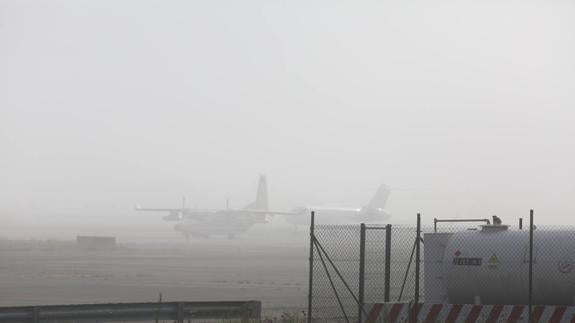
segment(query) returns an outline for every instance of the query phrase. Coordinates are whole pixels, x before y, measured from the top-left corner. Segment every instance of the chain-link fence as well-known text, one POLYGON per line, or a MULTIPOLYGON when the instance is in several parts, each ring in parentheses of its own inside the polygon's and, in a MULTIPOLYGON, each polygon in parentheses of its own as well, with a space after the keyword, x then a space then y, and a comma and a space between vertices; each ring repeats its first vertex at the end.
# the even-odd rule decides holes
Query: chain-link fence
POLYGON ((311 244, 313 265, 310 269, 310 321, 322 321, 361 322, 368 314, 370 304, 383 302, 472 304, 523 305, 528 309, 533 305, 571 305, 575 303, 575 229, 566 227, 532 226, 519 221, 511 225, 502 224, 498 218, 491 219, 447 220, 436 220, 432 227, 407 227, 387 225, 323 225, 313 227, 311 244))
POLYGON ((404 300, 413 301, 414 297, 416 266, 416 229, 405 227, 394 228, 390 225, 363 225, 317 225, 313 227, 310 249, 310 320, 332 322, 336 321, 345 322, 359 321, 367 316, 369 309, 368 305, 378 302, 400 301, 404 300))
MULTIPOLYGON (((390 226, 378 225, 365 225, 360 227, 360 246, 362 241, 364 241, 363 246, 364 253, 363 258, 360 251, 360 278, 359 282, 360 289, 359 293, 361 304, 368 304, 383 300, 389 299, 389 293, 386 293, 389 289, 390 280, 389 271, 386 265, 386 258, 392 253, 386 252, 386 246, 391 244, 386 240, 392 236, 389 234, 390 226), (362 240, 361 238, 361 232, 364 232, 362 240)), ((361 316, 360 312, 357 314, 361 316)))
POLYGON ((314 240, 311 245, 312 251, 312 301, 312 316, 314 320, 323 319, 327 321, 349 321, 356 320, 357 316, 358 303, 360 239, 360 227, 356 225, 316 225, 314 229, 314 240))

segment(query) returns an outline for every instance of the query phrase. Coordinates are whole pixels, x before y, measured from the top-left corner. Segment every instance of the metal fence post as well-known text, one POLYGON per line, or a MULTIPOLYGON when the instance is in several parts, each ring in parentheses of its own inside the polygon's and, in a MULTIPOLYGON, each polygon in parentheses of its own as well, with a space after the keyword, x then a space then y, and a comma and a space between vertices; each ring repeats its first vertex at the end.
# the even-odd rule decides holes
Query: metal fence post
POLYGON ((177 317, 176 322, 179 323, 184 323, 184 303, 180 302, 178 302, 177 305, 177 317))
POLYGON ((364 304, 365 272, 365 258, 366 236, 366 228, 365 223, 360 223, 360 244, 359 275, 358 298, 359 302, 358 303, 359 308, 358 309, 358 322, 361 323, 362 321, 362 317, 364 304))
POLYGON ((415 304, 419 304, 420 292, 420 253, 421 231, 421 217, 419 213, 417 215, 417 219, 416 248, 415 271, 415 298, 414 300, 415 304))
POLYGON ((391 243, 392 225, 388 224, 386 227, 385 256, 385 271, 384 276, 385 274, 384 281, 384 302, 390 302, 390 289, 391 267, 391 243))
POLYGON ((523 218, 519 218, 519 230, 522 230, 523 228, 523 218))
POLYGON ((32 322, 35 323, 40 323, 40 307, 34 306, 32 310, 32 322))
POLYGON ((315 240, 314 231, 314 224, 315 212, 313 211, 311 212, 310 233, 310 240, 309 263, 309 274, 308 278, 309 282, 308 287, 308 304, 307 323, 312 323, 312 310, 313 288, 313 264, 314 256, 313 258, 315 240))
POLYGON ((534 225, 533 227, 534 213, 532 208, 530 211, 529 244, 529 272, 528 295, 528 316, 529 322, 531 322, 532 302, 533 277, 533 233, 534 225))

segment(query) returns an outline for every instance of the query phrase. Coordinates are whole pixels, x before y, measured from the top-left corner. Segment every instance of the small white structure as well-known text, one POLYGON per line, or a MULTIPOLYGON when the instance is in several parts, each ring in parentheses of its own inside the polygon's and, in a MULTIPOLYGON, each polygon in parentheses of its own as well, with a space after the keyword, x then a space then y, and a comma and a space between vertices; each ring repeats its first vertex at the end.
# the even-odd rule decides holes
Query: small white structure
POLYGON ((77 245, 82 248, 89 249, 112 249, 116 247, 116 237, 98 236, 77 236, 76 241, 77 245))

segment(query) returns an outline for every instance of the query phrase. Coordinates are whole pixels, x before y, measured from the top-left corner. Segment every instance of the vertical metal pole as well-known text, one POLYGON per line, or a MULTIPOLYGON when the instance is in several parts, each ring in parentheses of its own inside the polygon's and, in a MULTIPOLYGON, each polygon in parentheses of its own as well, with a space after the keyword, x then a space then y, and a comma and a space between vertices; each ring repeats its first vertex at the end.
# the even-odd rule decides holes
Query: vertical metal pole
POLYGON ((415 296, 414 300, 415 304, 419 304, 420 280, 420 252, 421 230, 421 217, 419 213, 417 215, 417 225, 416 248, 415 271, 415 296))
POLYGON ((40 323, 40 307, 34 306, 32 310, 32 322, 35 323, 40 323))
POLYGON ((523 228, 523 218, 519 218, 519 230, 522 230, 523 228))
POLYGON ((159 321, 159 314, 161 306, 162 300, 162 294, 160 291, 159 296, 158 303, 156 312, 155 323, 158 323, 159 321))
POLYGON ((359 271, 359 276, 358 297, 358 301, 359 299, 358 306, 359 306, 358 311, 358 322, 361 323, 362 321, 362 317, 364 304, 365 272, 365 258, 366 236, 366 228, 365 223, 360 223, 360 248, 359 271))
POLYGON ((528 316, 529 322, 531 322, 532 302, 533 277, 533 228, 534 213, 532 208, 530 211, 529 244, 529 273, 528 296, 528 316))
POLYGON ((310 233, 310 241, 309 264, 309 273, 308 280, 309 278, 308 293, 308 304, 307 323, 312 323, 312 310, 313 288, 312 290, 313 284, 313 262, 314 258, 313 256, 314 250, 313 248, 315 243, 314 228, 314 224, 315 212, 313 211, 311 212, 310 233))
POLYGON ((177 318, 176 322, 179 323, 184 323, 184 303, 182 302, 178 302, 177 305, 177 318))
POLYGON ((438 232, 437 231, 437 218, 434 218, 434 233, 438 232))
POLYGON ((387 224, 386 229, 385 256, 385 267, 384 290, 384 302, 390 302, 390 287, 391 265, 391 244, 392 224, 387 224))

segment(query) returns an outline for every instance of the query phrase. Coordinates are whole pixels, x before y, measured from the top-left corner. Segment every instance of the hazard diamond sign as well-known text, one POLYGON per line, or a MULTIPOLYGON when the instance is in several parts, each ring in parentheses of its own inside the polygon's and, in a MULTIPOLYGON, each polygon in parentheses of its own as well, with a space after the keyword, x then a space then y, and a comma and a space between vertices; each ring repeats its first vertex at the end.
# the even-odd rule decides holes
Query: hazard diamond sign
POLYGON ((499 264, 499 260, 496 254, 493 254, 489 259, 487 263, 487 267, 491 269, 497 269, 499 264))

